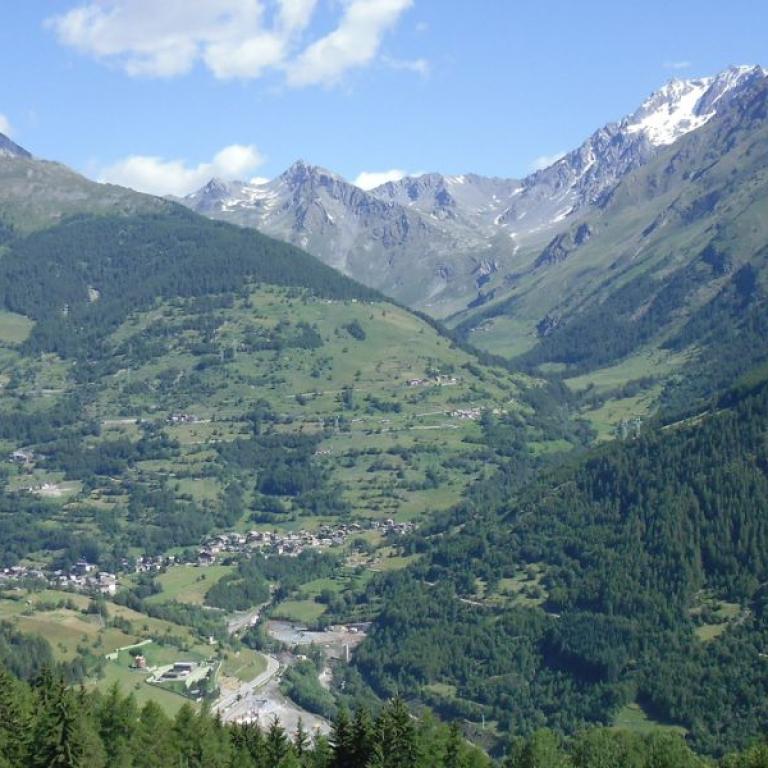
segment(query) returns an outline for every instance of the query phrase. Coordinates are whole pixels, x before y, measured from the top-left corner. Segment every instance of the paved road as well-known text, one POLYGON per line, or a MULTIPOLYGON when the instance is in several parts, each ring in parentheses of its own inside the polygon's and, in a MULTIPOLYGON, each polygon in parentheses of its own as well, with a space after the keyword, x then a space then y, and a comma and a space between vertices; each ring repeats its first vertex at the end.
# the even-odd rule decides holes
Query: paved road
POLYGON ((220 713, 224 721, 235 719, 238 715, 238 704, 247 700, 255 691, 268 683, 279 672, 279 663, 277 659, 268 655, 264 655, 267 662, 266 670, 250 681, 241 685, 235 692, 219 699, 213 708, 213 712, 220 713))

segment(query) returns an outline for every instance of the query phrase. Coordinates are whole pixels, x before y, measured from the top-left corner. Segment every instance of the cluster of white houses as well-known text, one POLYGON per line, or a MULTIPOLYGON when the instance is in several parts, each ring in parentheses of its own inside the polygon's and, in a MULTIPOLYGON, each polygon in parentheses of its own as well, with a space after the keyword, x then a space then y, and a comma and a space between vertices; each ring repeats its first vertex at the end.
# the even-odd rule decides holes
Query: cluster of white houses
MULTIPOLYGON (((297 556, 306 549, 323 549, 344 544, 348 537, 366 530, 376 530, 386 535, 403 535, 413 530, 415 526, 413 522, 397 522, 392 519, 369 521, 365 526, 356 522, 333 525, 322 525, 314 530, 284 531, 263 531, 253 530, 247 533, 230 532, 208 537, 197 552, 196 563, 202 566, 212 565, 221 557, 259 552, 268 555, 297 556)), ((0 569, 0 584, 33 580, 41 581, 54 588, 115 596, 120 585, 116 574, 99 570, 97 565, 79 559, 71 568, 51 571, 20 565, 0 569)), ((183 558, 172 555, 143 555, 133 561, 123 560, 121 570, 143 573, 160 572, 168 568, 190 562, 183 558)))
POLYGON ((96 565, 80 560, 68 570, 59 569, 52 571, 45 571, 20 565, 0 570, 0 582, 21 582, 33 580, 46 582, 50 586, 55 588, 94 593, 99 593, 110 596, 115 595, 119 585, 117 575, 103 571, 99 571, 96 565))
POLYGON ((458 408, 450 412, 451 417, 463 420, 478 420, 482 414, 482 409, 477 407, 471 408, 458 408))
POLYGON ((95 565, 81 559, 68 571, 55 571, 52 575, 57 586, 82 591, 96 591, 109 596, 114 596, 118 588, 118 580, 116 575, 105 571, 99 571, 95 565))
MULTIPOLYGON (((247 533, 232 532, 215 535, 204 542, 198 553, 198 565, 210 565, 223 555, 240 554, 257 551, 270 555, 297 556, 307 549, 325 549, 330 547, 343 545, 348 537, 362 532, 365 528, 359 523, 354 522, 335 525, 322 525, 314 530, 284 531, 263 531, 253 530, 247 533)), ((381 521, 372 521, 366 528, 378 530, 385 534, 401 535, 413 530, 414 524, 410 522, 396 522, 391 519, 381 521)))
POLYGON ((315 531, 301 530, 297 532, 263 531, 254 530, 247 533, 238 533, 234 532, 219 534, 206 540, 198 552, 198 564, 203 565, 211 565, 221 554, 239 554, 256 551, 266 554, 289 556, 297 556, 307 549, 321 549, 343 544, 349 534, 361 531, 361 526, 355 522, 349 525, 331 526, 321 526, 315 531))

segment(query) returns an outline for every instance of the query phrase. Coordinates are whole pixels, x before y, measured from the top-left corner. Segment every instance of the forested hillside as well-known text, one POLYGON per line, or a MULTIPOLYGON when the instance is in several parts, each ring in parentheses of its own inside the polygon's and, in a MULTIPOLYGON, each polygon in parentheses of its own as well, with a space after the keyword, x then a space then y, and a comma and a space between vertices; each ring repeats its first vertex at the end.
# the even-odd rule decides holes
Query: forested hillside
MULTIPOLYGON (((224 725, 205 710, 197 713, 186 705, 171 719, 153 702, 139 708, 132 696, 124 696, 115 688, 100 696, 68 689, 46 669, 29 685, 0 670, 0 765, 18 768, 59 765, 63 768, 99 768, 116 765, 125 768, 166 768, 177 765, 193 768, 488 768, 492 762, 478 749, 467 744, 456 727, 446 727, 428 715, 414 720, 401 698, 387 703, 376 717, 369 710, 358 710, 353 716, 343 710, 335 720, 330 737, 314 736, 304 728, 289 736, 277 722, 263 728, 256 724, 224 725)), ((710 763, 696 756, 678 736, 663 734, 644 736, 593 728, 564 743, 553 733, 540 729, 531 738, 516 740, 502 764, 507 768, 692 768, 703 768, 710 763)), ((725 768, 761 768, 766 758, 766 746, 758 745, 740 754, 729 755, 721 764, 725 768)))
POLYGON ((7 58, 0 104, 0 768, 768 768, 768 70, 760 64, 727 64, 764 50, 768 3, 643 3, 643 8, 564 3, 467 3, 420 0, 61 0, 4 4, 0 21, 0 58, 7 58))
POLYGON ((37 323, 25 347, 31 352, 53 352, 65 357, 79 356, 93 359, 103 353, 99 344, 114 329, 131 313, 146 309, 162 299, 238 292, 248 281, 313 289, 317 296, 339 299, 369 299, 378 294, 344 277, 294 247, 269 239, 255 232, 208 221, 179 208, 167 214, 130 217, 77 217, 57 226, 12 241, 0 264, 0 301, 6 310, 30 317, 37 323))
POLYGON ((408 691, 454 715, 496 721, 500 730, 529 731, 545 723, 569 733, 589 722, 610 724, 627 704, 638 703, 651 718, 683 728, 698 748, 714 753, 745 744, 759 732, 768 714, 768 674, 763 660, 768 641, 765 583, 767 576, 768 525, 763 513, 768 503, 768 387, 758 376, 712 411, 692 421, 647 429, 637 438, 604 447, 576 463, 541 475, 519 492, 503 473, 477 489, 453 515, 451 534, 414 536, 411 547, 424 554, 417 565, 380 585, 388 600, 368 640, 359 649, 355 664, 379 692, 408 691))

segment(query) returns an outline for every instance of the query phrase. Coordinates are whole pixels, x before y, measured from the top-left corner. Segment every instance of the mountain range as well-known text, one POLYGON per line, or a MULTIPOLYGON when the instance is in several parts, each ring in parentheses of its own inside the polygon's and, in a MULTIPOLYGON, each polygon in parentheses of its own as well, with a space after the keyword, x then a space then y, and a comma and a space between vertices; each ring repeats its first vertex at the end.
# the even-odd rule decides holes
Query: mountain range
POLYGON ((335 173, 300 161, 266 184, 214 180, 181 201, 158 198, 113 185, 95 184, 58 163, 38 159, 6 137, 0 137, 0 238, 50 227, 75 214, 160 214, 178 210, 178 201, 205 216, 252 228, 299 246, 335 269, 409 306, 438 318, 475 346, 539 370, 559 370, 565 378, 617 365, 665 382, 685 368, 687 381, 726 378, 760 357, 761 313, 765 303, 765 223, 768 123, 765 116, 768 78, 760 66, 732 67, 713 77, 671 82, 645 100, 632 114, 593 133, 581 146, 523 180, 431 173, 389 182, 366 192, 335 173), (707 359, 722 361, 726 356, 733 365, 719 375, 707 359))
POLYGON ((181 202, 206 215, 254 228, 302 247, 330 265, 404 303, 443 319, 472 309, 504 294, 516 274, 533 265, 547 244, 590 213, 601 209, 622 179, 645 165, 690 132, 695 132, 728 109, 739 96, 765 78, 766 70, 757 66, 732 67, 713 77, 672 81, 646 99, 634 113, 597 130, 578 147, 550 166, 521 180, 484 177, 474 174, 448 176, 432 173, 388 183, 365 192, 331 171, 299 161, 278 177, 266 183, 232 182, 214 179, 181 202))

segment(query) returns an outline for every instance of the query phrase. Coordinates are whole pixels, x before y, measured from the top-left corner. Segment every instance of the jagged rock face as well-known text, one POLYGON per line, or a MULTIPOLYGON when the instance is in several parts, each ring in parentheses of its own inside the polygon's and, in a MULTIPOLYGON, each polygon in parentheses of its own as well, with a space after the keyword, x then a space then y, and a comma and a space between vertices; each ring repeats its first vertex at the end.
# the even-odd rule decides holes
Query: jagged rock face
POLYGON ((387 293, 416 304, 423 292, 440 292, 448 274, 454 275, 457 268, 451 253, 452 239, 425 216, 394 201, 384 200, 349 183, 331 171, 299 161, 272 181, 255 184, 214 180, 183 202, 201 213, 255 228, 304 248, 335 268, 387 293), (447 274, 442 268, 449 254, 447 274))
POLYGON ((585 221, 573 229, 556 235, 543 250, 534 263, 533 269, 550 266, 565 261, 576 250, 590 240, 593 234, 593 228, 585 221))
POLYGON ((501 225, 514 230, 519 240, 530 238, 591 207, 601 205, 619 181, 629 173, 646 164, 664 147, 705 124, 755 81, 766 77, 766 71, 759 67, 733 67, 715 77, 686 81, 674 80, 645 100, 638 110, 617 123, 607 125, 594 133, 580 146, 549 167, 524 179, 522 191, 499 219, 501 225))
POLYGON ((550 166, 520 181, 469 174, 454 177, 433 173, 386 183, 369 191, 359 189, 336 174, 300 161, 272 181, 256 184, 214 180, 182 202, 202 213, 252 227, 300 246, 332 266, 408 304, 442 316, 477 304, 479 288, 500 277, 564 260, 592 234, 574 229, 591 212, 605 208, 620 181, 655 158, 661 150, 707 123, 754 83, 767 75, 761 67, 733 67, 714 77, 686 81, 674 80, 650 96, 633 114, 597 130, 583 144, 550 166), (567 233, 559 247, 552 243, 561 233, 567 233))
POLYGON ((392 201, 437 219, 476 228, 493 228, 497 217, 505 208, 509 200, 521 186, 519 181, 508 179, 488 178, 473 174, 452 176, 430 173, 415 178, 409 177, 396 182, 389 182, 372 190, 372 194, 380 199, 392 201))

